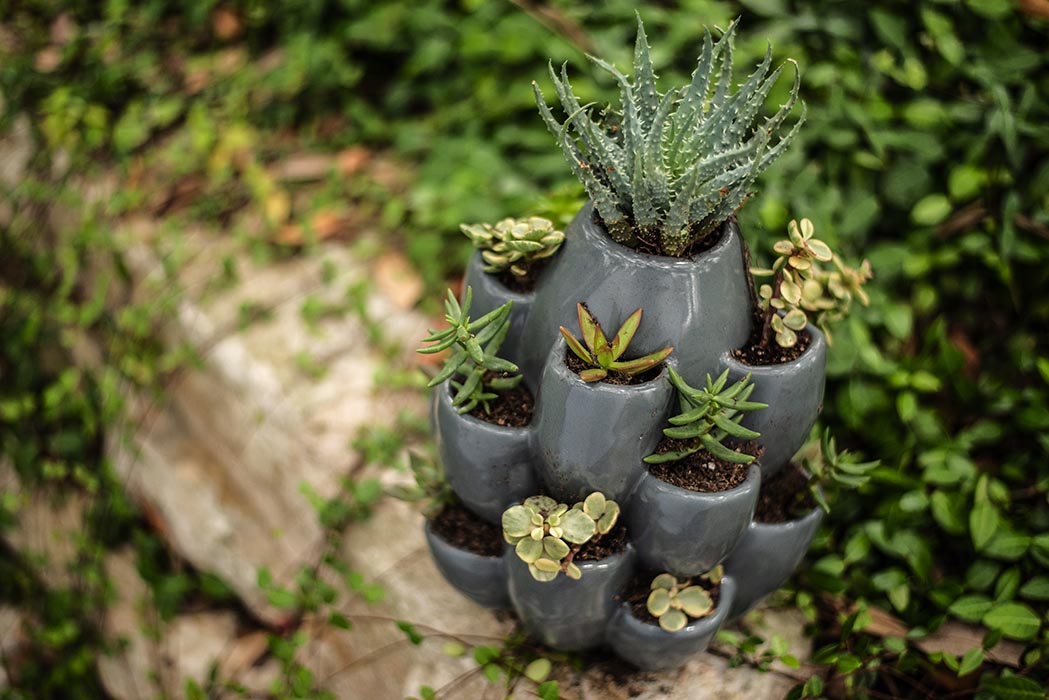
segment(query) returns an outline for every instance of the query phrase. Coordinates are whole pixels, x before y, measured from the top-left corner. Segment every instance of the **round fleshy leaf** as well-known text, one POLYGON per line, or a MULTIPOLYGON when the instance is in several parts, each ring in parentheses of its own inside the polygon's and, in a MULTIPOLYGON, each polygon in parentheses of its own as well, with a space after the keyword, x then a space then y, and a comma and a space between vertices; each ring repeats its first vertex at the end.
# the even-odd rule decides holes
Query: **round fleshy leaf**
POLYGON ((669 611, 671 607, 671 598, 667 590, 659 588, 651 591, 646 602, 646 607, 651 614, 656 617, 660 617, 669 611))
POLYGON ((678 583, 676 578, 672 574, 664 573, 655 577, 652 582, 650 587, 652 590, 659 589, 664 589, 668 591, 674 588, 678 583))
POLYGON ((611 501, 606 504, 605 510, 596 524, 597 531, 603 534, 610 532, 617 522, 620 512, 619 505, 611 501))
POLYGON ((559 517, 569 510, 569 507, 565 504, 558 504, 551 512, 551 514, 559 517))
POLYGON ((584 501, 584 505, 583 509, 585 513, 595 520, 599 519, 605 508, 606 498, 601 492, 592 492, 584 501))
POLYGON ((570 510, 563 516, 563 539, 575 544, 582 544, 589 540, 595 533, 595 522, 581 510, 570 510))
POLYGON ((607 372, 605 369, 597 368, 590 368, 579 373, 580 379, 585 382, 590 383, 602 380, 607 376, 607 372))
POLYGON ((713 608, 713 604, 711 599, 707 592, 702 588, 698 586, 691 586, 679 592, 677 598, 681 608, 685 613, 694 618, 698 618, 709 614, 713 608))
POLYGON ((515 552, 520 559, 528 563, 533 563, 542 556, 544 548, 543 543, 530 538, 524 538, 518 542, 515 548, 515 552))
POLYGON ((803 218, 800 223, 801 234, 804 240, 808 241, 814 233, 814 226, 810 219, 803 218))
POLYGON ((579 567, 573 563, 569 563, 565 570, 565 575, 574 580, 578 580, 582 578, 582 573, 579 567))
POLYGON ((530 533, 531 539, 538 541, 540 541, 546 533, 544 528, 541 526, 532 529, 530 533))
POLYGON ((784 279, 780 288, 781 297, 794 306, 801 301, 802 292, 801 287, 790 280, 784 279))
POLYGON ((534 566, 541 571, 550 572, 554 573, 559 572, 561 568, 559 562, 557 562, 545 557, 541 557, 534 562, 533 561, 534 566))
POLYGON ((548 534, 553 537, 558 538, 563 537, 563 527, 552 527, 548 529, 548 534))
POLYGON ((535 580, 542 582, 549 582, 555 580, 559 572, 550 572, 541 570, 534 564, 529 564, 529 572, 535 580))
POLYGON ((789 240, 781 240, 774 243, 773 250, 780 255, 791 255, 794 250, 794 245, 789 240))
POLYGON ((659 624, 661 628, 668 632, 675 632, 684 628, 688 621, 687 616, 682 612, 678 610, 670 610, 663 615, 659 617, 659 624))
POLYGON ((547 556, 553 560, 558 561, 562 560, 569 553, 570 549, 566 543, 560 539, 553 537, 546 537, 543 541, 542 546, 545 551, 547 556))
POLYGON ((796 255, 790 257, 788 261, 790 266, 798 270, 809 270, 812 266, 811 261, 806 257, 796 255))
POLYGON ((825 262, 829 261, 833 258, 833 253, 827 244, 817 239, 811 239, 806 241, 806 245, 814 257, 818 260, 825 262))
POLYGON ((502 514, 501 521, 503 531, 505 535, 512 537, 523 537, 528 535, 533 528, 532 517, 532 512, 523 506, 517 505, 509 508, 502 514))
POLYGON ((797 337, 794 331, 786 328, 776 334, 776 342, 782 347, 793 347, 797 341, 797 337))
MULTIPOLYGON (((811 303, 817 300, 822 294, 822 287, 820 283, 812 279, 810 279, 803 282, 802 289, 802 296, 804 301, 811 303)), ((829 286, 833 286, 834 282, 833 278, 828 280, 829 286)))
POLYGON ((531 523, 535 526, 542 526, 544 522, 544 519, 542 515, 538 513, 534 513, 531 518, 531 523))
POLYGON ((547 496, 535 496, 527 498, 524 502, 524 506, 530 507, 534 510, 545 514, 554 511, 558 505, 555 500, 547 496))
POLYGON ((798 309, 792 309, 783 317, 783 322, 786 327, 796 331, 799 331, 803 329, 807 323, 807 318, 805 313, 798 309))
POLYGON ((560 524, 560 515, 555 513, 551 513, 546 516, 545 523, 551 527, 558 527, 560 524))

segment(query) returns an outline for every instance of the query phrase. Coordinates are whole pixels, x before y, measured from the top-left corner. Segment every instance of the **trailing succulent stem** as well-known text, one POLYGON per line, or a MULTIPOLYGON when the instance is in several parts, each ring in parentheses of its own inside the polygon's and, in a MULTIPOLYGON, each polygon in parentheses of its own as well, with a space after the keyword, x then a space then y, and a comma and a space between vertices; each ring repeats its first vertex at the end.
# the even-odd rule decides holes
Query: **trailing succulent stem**
POLYGON ((831 336, 827 327, 832 322, 840 320, 849 312, 854 298, 866 307, 870 300, 862 286, 872 275, 869 262, 865 261, 858 269, 849 268, 823 241, 813 238, 814 228, 810 219, 802 219, 800 223, 792 219, 788 227, 788 238, 776 242, 772 248, 778 254, 771 268, 750 268, 754 277, 772 277, 772 283, 760 285, 758 302, 763 318, 760 346, 766 347, 773 336, 780 347, 793 347, 797 341, 797 334, 809 323, 809 314, 815 314, 815 321, 830 342, 831 336), (834 270, 825 270, 819 263, 833 262, 834 270))
POLYGON ((671 382, 677 391, 681 413, 668 419, 672 426, 663 430, 664 435, 671 438, 688 441, 687 448, 646 456, 644 462, 656 464, 679 460, 704 448, 713 456, 731 463, 748 464, 755 460, 754 456, 734 451, 722 443, 729 437, 744 440, 753 440, 761 435, 739 424, 746 412, 767 408, 767 404, 747 401, 754 387, 748 374, 730 387, 726 387, 728 376, 727 368, 715 381, 707 374, 705 387, 701 389, 692 388, 671 366, 669 370, 671 382))
POLYGON ((497 397, 498 393, 515 387, 524 379, 518 372, 518 366, 496 355, 507 335, 512 304, 512 300, 475 320, 470 320, 469 311, 472 300, 472 289, 468 286, 461 306, 450 289, 445 302, 446 320, 450 327, 442 331, 432 331, 424 341, 435 344, 416 350, 424 354, 432 354, 448 349, 452 351, 441 370, 429 382, 428 387, 434 387, 449 379, 454 390, 452 402, 460 414, 470 412, 480 405, 489 413, 489 401, 497 397))
POLYGON ((535 496, 527 499, 520 505, 511 506, 501 515, 504 540, 515 547, 515 554, 527 564, 531 574, 536 580, 546 582, 554 580, 562 571, 570 578, 577 579, 581 578, 581 569, 571 561, 582 545, 607 533, 616 525, 620 510, 616 502, 605 498, 603 494, 594 491, 584 500, 570 507, 546 496, 535 496))
POLYGON ((503 273, 508 271, 517 278, 525 278, 536 263, 552 256, 558 251, 564 239, 563 232, 555 230, 552 222, 539 216, 520 219, 505 218, 493 226, 488 224, 460 225, 461 230, 471 241, 476 249, 480 250, 485 263, 483 270, 488 273, 503 273))
POLYGON ((626 319, 609 343, 600 325, 583 302, 577 303, 577 314, 582 337, 582 342, 562 325, 560 331, 571 351, 590 367, 579 374, 580 378, 586 382, 600 381, 606 377, 611 370, 630 375, 636 375, 657 366, 671 354, 673 348, 667 347, 639 358, 628 360, 620 360, 639 327, 642 315, 642 309, 637 309, 626 319))
MULTIPOLYGON (((710 615, 714 612, 714 604, 708 590, 699 585, 691 585, 691 579, 679 580, 670 573, 663 573, 653 578, 646 604, 647 611, 657 619, 661 628, 668 632, 676 632, 684 628, 690 621, 710 615)), ((700 577, 717 584, 721 578, 721 566, 713 571, 700 577)))
POLYGON ((457 498, 446 480, 442 465, 432 457, 409 450, 406 463, 415 480, 412 486, 395 486, 389 490, 390 495, 405 501, 422 503, 424 517, 433 518, 446 506, 456 504, 457 498))
MULTIPOLYGON (((880 461, 861 462, 859 456, 851 453, 847 450, 837 451, 835 440, 831 435, 829 429, 825 429, 819 441, 814 440, 801 450, 797 458, 809 478, 807 492, 825 512, 830 512, 828 497, 841 488, 856 489, 866 484, 870 479, 874 470, 880 465, 880 461)), ((799 499, 804 498, 805 492, 797 494, 799 499)))
POLYGON ((793 60, 794 82, 787 101, 776 113, 757 124, 758 115, 785 66, 772 68, 771 46, 761 63, 735 93, 731 92, 733 43, 738 21, 733 21, 715 44, 705 29, 703 46, 689 85, 659 93, 643 25, 639 15, 632 83, 614 66, 591 55, 590 60, 613 76, 620 86, 620 105, 613 118, 596 120, 591 117, 592 105, 581 105, 573 91, 564 65, 559 76, 550 65, 550 76, 566 116, 563 122, 555 118, 536 82, 533 87, 540 113, 593 202, 611 238, 630 247, 653 246, 663 255, 684 256, 694 243, 726 221, 745 201, 755 180, 788 147, 804 120, 804 104, 797 124, 777 141, 774 137, 797 102, 800 76, 793 60))

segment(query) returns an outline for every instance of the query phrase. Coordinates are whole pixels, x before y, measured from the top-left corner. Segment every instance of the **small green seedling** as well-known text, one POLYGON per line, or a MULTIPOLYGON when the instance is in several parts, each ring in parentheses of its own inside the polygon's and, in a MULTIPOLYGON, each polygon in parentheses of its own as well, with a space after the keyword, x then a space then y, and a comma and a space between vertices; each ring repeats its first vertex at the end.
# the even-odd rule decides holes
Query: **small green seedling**
POLYGON ((611 342, 608 341, 600 325, 583 302, 577 304, 578 319, 583 341, 579 340, 562 325, 560 331, 571 351, 590 367, 579 374, 580 378, 586 382, 595 382, 606 378, 609 372, 614 371, 629 375, 636 375, 657 366, 671 354, 674 348, 668 347, 633 360, 620 360, 639 327, 642 315, 642 309, 638 309, 627 318, 616 333, 611 342))

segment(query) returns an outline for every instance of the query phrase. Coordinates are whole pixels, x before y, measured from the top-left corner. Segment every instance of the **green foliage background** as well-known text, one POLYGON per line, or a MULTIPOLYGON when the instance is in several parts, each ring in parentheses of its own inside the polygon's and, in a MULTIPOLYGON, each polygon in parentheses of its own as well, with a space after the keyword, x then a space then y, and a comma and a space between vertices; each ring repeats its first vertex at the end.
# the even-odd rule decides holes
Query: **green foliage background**
MULTIPOLYGON (((883 463, 864 492, 843 494, 817 544, 798 599, 815 616, 827 600, 863 601, 893 611, 913 630, 930 631, 952 618, 972 622, 1027 646, 1023 675, 1046 680, 1044 654, 1049 648, 1049 188, 1049 26, 1043 3, 1004 0, 851 2, 832 0, 690 1, 639 6, 665 85, 688 77, 703 27, 742 17, 737 63, 743 73, 772 42, 777 59, 797 59, 810 121, 786 157, 761 178, 758 194, 741 210, 741 226, 759 259, 792 218, 812 218, 819 236, 851 259, 869 258, 875 271, 871 308, 858 312, 834 334, 824 416, 843 444, 883 463)), ((227 45, 210 30, 217 1, 0 2, 8 36, 0 68, 6 127, 17 112, 28 112, 41 140, 72 155, 72 170, 89 171, 98 160, 126 167, 163 135, 179 145, 157 157, 181 173, 205 170, 221 133, 237 129, 264 134, 291 128, 304 140, 329 149, 358 144, 396 154, 411 176, 406 191, 348 182, 345 196, 374 214, 395 244, 404 247, 435 290, 468 253, 457 224, 539 212, 569 218, 582 195, 535 111, 529 82, 545 83, 546 61, 566 62, 583 101, 615 100, 614 87, 585 61, 586 50, 628 67, 634 31, 634 3, 438 1, 384 2, 365 0, 224 3, 240 20, 249 59, 190 95, 182 79, 196 67, 213 67, 227 45), (51 43, 50 26, 65 11, 82 30, 62 48, 56 69, 39 71, 36 56, 51 43)), ((97 226, 85 225, 71 244, 42 250, 24 244, 26 232, 6 231, 3 238, 0 445, 21 472, 90 489, 107 488, 98 437, 115 415, 105 388, 126 377, 147 386, 176 364, 149 341, 150 317, 145 310, 102 311, 96 296, 75 286, 79 264, 114 245, 97 226), (85 375, 61 358, 41 363, 44 348, 80 328, 107 332, 115 349, 107 368, 85 375)), ((964 659, 928 658, 903 645, 854 636, 829 642, 822 654, 854 687, 881 686, 886 661, 906 676, 944 664, 953 671, 971 671, 964 659)), ((1002 669, 986 668, 985 696, 1015 698, 1015 684, 995 682, 1002 669)), ((26 183, 8 196, 25 201, 46 197, 26 183)), ((143 195, 129 190, 111 205, 117 211, 143 195)), ((5 584, 3 598, 17 600, 27 589, 5 584)), ((209 172, 219 187, 229 174, 209 172)))

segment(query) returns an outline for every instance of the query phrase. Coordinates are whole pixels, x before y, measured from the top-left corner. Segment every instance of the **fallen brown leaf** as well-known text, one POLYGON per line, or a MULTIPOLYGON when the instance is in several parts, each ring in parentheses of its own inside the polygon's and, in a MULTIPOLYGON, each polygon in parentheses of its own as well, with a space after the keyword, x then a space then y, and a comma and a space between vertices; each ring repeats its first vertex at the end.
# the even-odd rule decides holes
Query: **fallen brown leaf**
POLYGON ((268 635, 262 631, 255 631, 240 637, 235 640, 228 654, 221 661, 221 676, 228 678, 233 677, 252 666, 268 652, 268 635))
POLYGON ((244 25, 238 15, 229 8, 220 7, 215 9, 212 16, 212 28, 217 38, 224 41, 232 39, 240 35, 244 25))
POLYGON ((49 73, 55 70, 61 64, 62 58, 62 53, 59 47, 52 45, 44 48, 37 53, 34 60, 34 67, 38 72, 45 73, 49 73))
POLYGON ((276 238, 276 242, 288 246, 302 246, 307 240, 307 233, 313 236, 313 240, 319 241, 326 240, 347 232, 349 227, 349 219, 345 215, 341 215, 331 210, 320 210, 312 215, 306 224, 292 223, 283 226, 276 238))
POLYGON ((360 171, 367 164, 372 154, 365 148, 361 146, 352 146, 339 152, 336 157, 337 170, 344 176, 348 176, 360 171))
POLYGON ((320 180, 326 177, 335 167, 335 160, 330 155, 314 153, 296 153, 273 164, 269 167, 270 175, 276 179, 291 181, 303 181, 320 180))
MULTIPOLYGON (((941 652, 960 657, 972 649, 982 646, 983 637, 988 632, 984 628, 952 620, 948 620, 936 632, 913 642, 919 649, 928 654, 941 652)), ((995 663, 1019 668, 1023 653, 1023 646, 1017 642, 1003 640, 986 652, 986 658, 995 663)))
POLYGON ((388 297, 398 309, 407 310, 413 308, 421 298, 424 290, 424 285, 422 279, 404 255, 398 251, 387 251, 376 262, 372 275, 378 289, 388 297))

